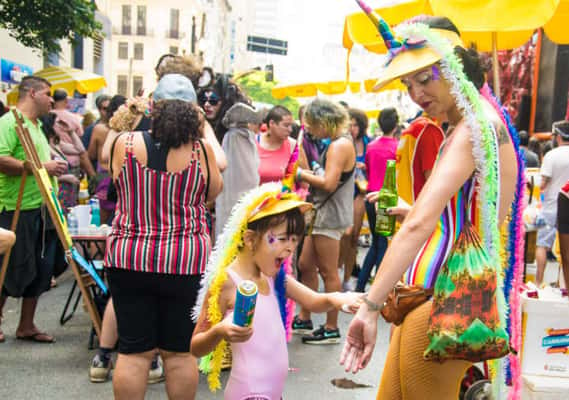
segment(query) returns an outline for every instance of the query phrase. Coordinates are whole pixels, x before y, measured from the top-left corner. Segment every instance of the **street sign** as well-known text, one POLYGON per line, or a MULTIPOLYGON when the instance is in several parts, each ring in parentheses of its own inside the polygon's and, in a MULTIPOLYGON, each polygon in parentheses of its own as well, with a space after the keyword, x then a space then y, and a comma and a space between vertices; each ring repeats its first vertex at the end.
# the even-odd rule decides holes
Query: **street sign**
POLYGON ((286 57, 288 50, 288 41, 262 37, 256 36, 248 36, 247 41, 247 50, 249 51, 263 53, 268 54, 285 55, 286 57))

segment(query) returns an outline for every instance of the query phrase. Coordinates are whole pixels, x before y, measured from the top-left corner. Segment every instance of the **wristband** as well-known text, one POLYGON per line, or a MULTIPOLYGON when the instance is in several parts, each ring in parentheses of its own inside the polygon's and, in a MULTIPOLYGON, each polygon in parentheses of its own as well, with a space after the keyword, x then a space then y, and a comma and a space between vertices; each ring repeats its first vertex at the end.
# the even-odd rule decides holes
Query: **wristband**
POLYGON ((386 306, 386 302, 380 305, 368 299, 367 295, 362 298, 362 299, 368 308, 368 310, 372 312, 376 312, 380 311, 386 306))
POLYGON ((301 179, 301 175, 303 171, 303 169, 299 167, 297 167, 296 176, 296 181, 300 181, 301 179))

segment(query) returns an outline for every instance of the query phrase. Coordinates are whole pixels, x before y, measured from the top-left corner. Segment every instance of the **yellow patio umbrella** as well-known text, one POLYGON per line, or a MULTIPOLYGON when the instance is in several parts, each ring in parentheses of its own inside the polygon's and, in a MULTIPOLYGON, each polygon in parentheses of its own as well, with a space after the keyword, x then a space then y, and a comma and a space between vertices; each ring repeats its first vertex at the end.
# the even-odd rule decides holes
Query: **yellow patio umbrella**
MULTIPOLYGON (((345 93, 348 89, 353 93, 361 92, 362 86, 360 82, 330 81, 329 82, 311 83, 307 83, 292 85, 275 86, 271 91, 272 98, 273 97, 280 100, 286 97, 312 97, 317 96, 318 92, 329 95, 336 95, 345 93)), ((398 81, 396 81, 384 87, 379 91, 388 90, 406 90, 404 86, 398 81)), ((373 88, 377 79, 368 79, 363 82, 363 89, 367 92, 378 92, 373 90, 373 88)))
POLYGON ((461 32, 465 45, 474 42, 480 51, 493 51, 495 91, 498 96, 500 92, 497 55, 497 50, 518 47, 529 40, 535 29, 545 26, 553 17, 558 7, 560 0, 494 0, 476 1, 454 0, 429 0, 435 15, 443 15, 451 19, 457 26, 461 32))
POLYGON ((275 86, 271 91, 272 96, 276 99, 283 99, 286 97, 312 97, 317 96, 318 92, 319 92, 329 95, 344 94, 348 88, 351 92, 355 93, 360 91, 360 83, 358 82, 332 81, 327 82, 321 82, 319 83, 313 82, 290 85, 275 86))
MULTIPOLYGON (((32 75, 44 78, 50 82, 52 92, 57 89, 65 89, 71 96, 76 91, 82 94, 85 94, 98 91, 107 85, 104 77, 93 73, 82 70, 69 67, 52 66, 36 72, 32 75)), ((12 105, 17 102, 18 91, 16 86, 7 96, 8 104, 12 105)))
MULTIPOLYGON (((485 0, 481 1, 467 0, 413 0, 394 6, 375 9, 393 27, 404 20, 420 14, 437 15, 443 15, 451 19, 457 26, 461 32, 461 36, 466 46, 475 45, 479 51, 492 51, 495 62, 493 67, 497 68, 497 51, 515 48, 521 46, 529 40, 535 29, 545 25, 553 16, 561 0, 485 0)), ((343 45, 350 51, 355 42, 360 44, 370 51, 378 53, 385 53, 386 49, 376 27, 369 22, 365 13, 355 13, 347 16, 344 24, 343 45)), ((499 93, 498 73, 495 73, 495 90, 499 93)), ((564 33, 561 27, 551 31, 564 33)))
POLYGON ((549 39, 554 42, 560 44, 569 44, 569 30, 566 25, 569 21, 569 0, 561 0, 554 15, 544 27, 544 30, 549 39))

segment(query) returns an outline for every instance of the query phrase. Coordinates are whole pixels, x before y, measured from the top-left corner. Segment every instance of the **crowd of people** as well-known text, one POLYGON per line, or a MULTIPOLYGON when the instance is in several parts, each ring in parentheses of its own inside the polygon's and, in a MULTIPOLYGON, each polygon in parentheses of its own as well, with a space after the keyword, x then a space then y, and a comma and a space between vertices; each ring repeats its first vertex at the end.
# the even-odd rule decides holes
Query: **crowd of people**
MULTIPOLYGON (((192 57, 164 55, 156 65, 157 85, 148 98, 99 95, 95 102, 99 118, 88 125, 66 109, 68 93, 33 75, 22 79, 15 111, 22 116, 45 169, 58 191, 62 208, 67 211, 78 205, 80 182, 88 179, 90 194, 100 202, 101 221, 110 225, 104 264, 111 295, 104 312, 99 346, 89 372, 92 382, 108 381, 113 365, 111 353, 118 348, 112 388, 117 399, 143 399, 148 384, 164 380, 169 399, 194 399, 198 384, 198 358, 202 358, 211 388, 218 388, 221 364, 232 366, 225 392, 225 399, 281 399, 288 369, 287 333, 300 333, 304 344, 337 344, 346 341, 340 359, 348 372, 366 368, 374 349, 380 312, 401 276, 408 286, 431 289, 464 229, 473 226, 481 232, 483 245, 490 254, 501 254, 495 236, 521 195, 516 183, 522 181, 523 167, 540 168, 546 226, 537 233, 537 281, 541 284, 547 256, 558 231, 566 283, 569 279, 569 121, 553 125, 553 149, 547 152, 523 131, 517 137, 501 110, 485 94, 485 73, 475 51, 464 49, 456 26, 444 17, 423 17, 424 27, 406 31, 409 36, 425 35, 419 45, 394 52, 377 85, 381 86, 400 78, 413 101, 423 109, 424 115, 403 124, 395 108, 382 109, 377 121, 381 131, 375 138, 370 135, 368 118, 362 110, 319 97, 300 107, 298 125, 292 112, 279 104, 268 110, 256 110, 245 92, 228 76, 200 66, 192 57), (390 239, 375 232, 377 201, 389 159, 397 161, 398 206, 386 210, 401 222, 397 234, 390 239), (252 326, 242 327, 232 324, 236 288, 246 279, 256 283, 259 294, 252 326), (355 259, 365 213, 372 240, 360 268, 355 259), (346 334, 338 329, 338 311, 356 313, 346 334), (327 312, 325 324, 315 328, 310 313, 327 312), (290 299, 299 303, 299 313, 290 308, 290 299), (319 279, 325 292, 318 293, 319 279)), ((34 324, 36 305, 64 261, 35 179, 29 177, 25 184, 20 217, 15 234, 8 231, 15 211, 22 175, 30 172, 15 130, 15 116, 10 112, 0 118, 0 253, 12 248, 0 303, 0 319, 7 296, 23 298, 16 338, 51 344, 56 339, 34 324)), ((381 399, 456 399, 462 377, 472 362, 456 358, 440 364, 423 360, 432 305, 431 299, 411 310, 393 331, 378 394, 381 399)))

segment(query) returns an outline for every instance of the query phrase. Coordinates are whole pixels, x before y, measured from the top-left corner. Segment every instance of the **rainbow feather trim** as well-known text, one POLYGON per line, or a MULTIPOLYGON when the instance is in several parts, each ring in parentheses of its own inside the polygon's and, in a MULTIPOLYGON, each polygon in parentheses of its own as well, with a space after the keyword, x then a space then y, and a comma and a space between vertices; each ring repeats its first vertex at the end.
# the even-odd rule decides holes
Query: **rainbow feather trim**
MULTIPOLYGON (((500 106, 498 101, 486 84, 480 93, 484 96, 500 114, 507 128, 516 151, 518 170, 515 199, 512 204, 508 226, 509 235, 507 244, 508 258, 504 287, 504 292, 506 300, 510 306, 510 312, 508 316, 508 331, 510 335, 512 347, 518 352, 521 348, 521 306, 520 291, 523 281, 524 255, 524 226, 522 222, 522 215, 525 207, 524 200, 525 176, 524 171, 525 167, 523 157, 520 149, 519 136, 517 131, 511 122, 511 118, 504 107, 500 106)), ((519 355, 511 354, 509 358, 509 369, 506 374, 512 385, 512 389, 509 394, 509 399, 519 399, 521 395, 521 364, 519 355)))

